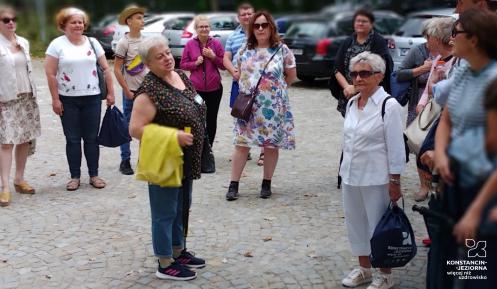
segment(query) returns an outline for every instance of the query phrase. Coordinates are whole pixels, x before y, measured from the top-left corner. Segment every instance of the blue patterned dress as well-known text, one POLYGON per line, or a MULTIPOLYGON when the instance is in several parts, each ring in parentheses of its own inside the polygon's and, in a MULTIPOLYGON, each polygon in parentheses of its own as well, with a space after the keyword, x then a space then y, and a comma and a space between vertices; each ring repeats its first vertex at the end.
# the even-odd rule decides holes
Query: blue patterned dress
MULTIPOLYGON (((271 147, 285 149, 295 149, 295 144, 294 121, 288 96, 287 85, 285 79, 284 70, 296 67, 295 57, 286 45, 284 43, 281 48, 270 62, 265 71, 258 88, 258 93, 255 99, 252 111, 252 115, 248 122, 239 119, 235 119, 234 131, 234 139, 233 144, 241 146, 248 146, 271 147)), ((237 55, 240 66, 241 75, 239 81, 240 91, 244 93, 250 93, 255 87, 266 64, 275 52, 277 48, 258 48, 254 49, 241 49, 241 55, 237 55)))

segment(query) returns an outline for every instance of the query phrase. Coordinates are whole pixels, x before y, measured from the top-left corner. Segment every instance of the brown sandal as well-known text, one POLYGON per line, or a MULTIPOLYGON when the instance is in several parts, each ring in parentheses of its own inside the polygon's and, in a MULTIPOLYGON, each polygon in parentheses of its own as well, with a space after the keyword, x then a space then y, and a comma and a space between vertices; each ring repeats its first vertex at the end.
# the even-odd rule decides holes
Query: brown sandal
POLYGON ((69 191, 74 191, 78 189, 80 185, 80 179, 71 179, 66 185, 66 189, 69 191))
POLYGON ((258 167, 259 166, 263 166, 264 164, 264 153, 260 153, 259 158, 257 162, 258 167))
POLYGON ((18 184, 14 183, 14 187, 17 193, 26 194, 35 194, 35 189, 31 186, 25 181, 22 181, 22 182, 18 184))
POLYGON ((106 184, 104 180, 97 176, 94 176, 90 178, 90 185, 91 185, 95 188, 100 189, 105 188, 106 184))

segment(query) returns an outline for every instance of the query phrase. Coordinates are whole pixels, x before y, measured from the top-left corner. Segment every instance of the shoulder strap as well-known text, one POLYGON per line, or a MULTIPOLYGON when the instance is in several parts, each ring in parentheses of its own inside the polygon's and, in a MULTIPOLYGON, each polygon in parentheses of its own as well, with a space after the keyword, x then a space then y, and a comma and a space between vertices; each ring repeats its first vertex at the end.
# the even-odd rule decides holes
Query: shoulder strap
POLYGON ((98 65, 98 58, 93 42, 91 39, 93 38, 89 37, 88 36, 88 41, 89 41, 95 55, 96 62, 98 65))
POLYGON ((382 104, 381 114, 382 118, 382 120, 384 120, 385 110, 386 103, 388 99, 395 98, 391 96, 389 96, 385 98, 382 104))

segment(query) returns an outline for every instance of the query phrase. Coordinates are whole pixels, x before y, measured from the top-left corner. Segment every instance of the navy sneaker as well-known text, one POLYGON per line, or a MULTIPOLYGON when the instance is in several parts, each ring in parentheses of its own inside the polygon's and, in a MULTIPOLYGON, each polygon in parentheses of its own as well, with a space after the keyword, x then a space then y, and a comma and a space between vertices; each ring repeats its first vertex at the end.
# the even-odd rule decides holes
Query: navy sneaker
POLYGON ((184 249, 181 253, 177 258, 174 258, 176 262, 188 268, 197 268, 197 269, 205 267, 205 260, 202 259, 194 256, 194 254, 192 254, 184 249))
POLYGON ((163 279, 182 281, 185 281, 194 279, 197 277, 197 273, 188 269, 186 267, 175 261, 172 264, 165 268, 162 268, 159 262, 158 268, 156 272, 156 277, 163 279))

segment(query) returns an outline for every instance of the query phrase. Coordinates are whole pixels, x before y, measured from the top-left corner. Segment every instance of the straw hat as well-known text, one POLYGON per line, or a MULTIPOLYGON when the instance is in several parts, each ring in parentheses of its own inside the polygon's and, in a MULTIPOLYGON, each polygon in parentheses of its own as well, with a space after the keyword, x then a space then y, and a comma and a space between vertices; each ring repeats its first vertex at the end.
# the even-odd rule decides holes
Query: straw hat
POLYGON ((118 23, 121 25, 126 25, 126 20, 131 16, 137 13, 145 14, 146 10, 145 8, 136 6, 137 5, 132 5, 127 7, 119 14, 118 23))

